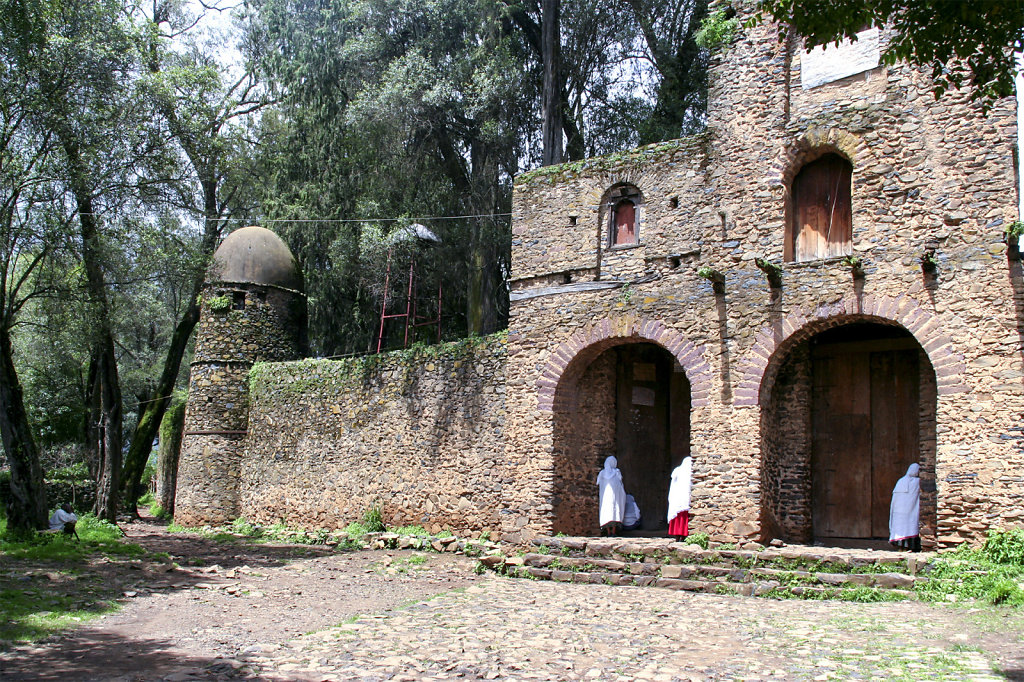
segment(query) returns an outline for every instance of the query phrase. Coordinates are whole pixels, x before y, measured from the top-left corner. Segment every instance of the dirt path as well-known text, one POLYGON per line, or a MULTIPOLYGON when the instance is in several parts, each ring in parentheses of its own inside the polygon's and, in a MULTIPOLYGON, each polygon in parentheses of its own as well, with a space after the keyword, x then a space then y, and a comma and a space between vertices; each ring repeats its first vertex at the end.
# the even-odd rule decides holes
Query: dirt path
MULTIPOLYGON (((672 592, 664 590, 539 582, 473 574, 473 560, 454 555, 403 551, 331 552, 323 548, 219 542, 187 534, 168 534, 159 526, 135 523, 127 527, 131 539, 153 552, 166 552, 180 568, 161 561, 117 561, 87 567, 125 602, 122 611, 50 640, 0 653, 0 678, 7 680, 278 680, 487 679, 816 680, 835 679, 1024 680, 1024 613, 1002 609, 918 604, 859 604, 768 600, 672 592)), ((28 576, 46 582, 46 566, 28 576)))
MULTIPOLYGON (((447 554, 421 554, 424 563, 410 563, 412 552, 337 552, 317 547, 220 542, 190 534, 170 534, 161 526, 148 523, 125 524, 130 540, 153 553, 166 553, 172 562, 150 560, 96 563, 85 571, 100 573, 106 591, 123 598, 123 610, 36 646, 20 647, 0 655, 0 679, 161 679, 183 669, 207 669, 207 677, 236 676, 217 662, 242 654, 273 649, 299 634, 331 627, 359 614, 385 612, 412 601, 470 584, 475 578, 470 559, 447 554)), ((42 568, 42 577, 54 574, 42 568)))

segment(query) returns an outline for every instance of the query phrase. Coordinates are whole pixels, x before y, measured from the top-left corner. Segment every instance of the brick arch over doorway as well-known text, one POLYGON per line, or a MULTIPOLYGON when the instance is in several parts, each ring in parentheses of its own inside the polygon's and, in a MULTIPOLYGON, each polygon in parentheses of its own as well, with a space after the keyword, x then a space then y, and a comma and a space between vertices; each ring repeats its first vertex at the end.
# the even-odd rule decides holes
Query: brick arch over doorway
POLYGON ((936 328, 937 320, 926 311, 904 314, 907 325, 878 315, 850 312, 839 306, 830 306, 811 319, 792 318, 781 324, 784 332, 799 324, 775 349, 761 374, 759 394, 762 507, 762 535, 794 542, 847 546, 883 546, 888 533, 888 510, 893 485, 912 462, 920 464, 922 487, 920 529, 925 546, 934 546, 936 526, 935 472, 938 393, 964 390, 959 378, 938 378, 931 357, 957 360, 936 328), (920 338, 927 338, 932 351, 925 350, 920 338), (906 327, 913 320, 918 336, 906 327))
POLYGON ((685 373, 690 383, 691 406, 707 406, 711 391, 712 369, 706 358, 703 346, 694 345, 679 333, 656 320, 641 319, 631 320, 614 320, 606 317, 583 331, 576 333, 553 350, 543 372, 537 381, 538 397, 538 409, 543 412, 558 412, 572 409, 578 397, 576 384, 591 361, 613 346, 641 342, 649 342, 660 346, 670 353, 685 373))
POLYGON ((954 351, 952 339, 942 331, 943 324, 941 320, 910 297, 865 296, 861 298, 851 296, 836 303, 809 310, 798 308, 775 324, 761 329, 755 336, 755 342, 746 356, 737 366, 737 385, 734 397, 734 406, 755 406, 764 403, 769 396, 775 374, 790 349, 822 331, 858 320, 900 326, 913 335, 927 355, 936 376, 938 395, 966 393, 969 389, 962 379, 964 368, 963 356, 954 351))
POLYGON ((768 183, 780 185, 786 188, 791 187, 793 178, 803 165, 827 153, 836 153, 847 159, 854 167, 855 172, 860 168, 869 167, 873 161, 870 149, 859 136, 838 128, 814 128, 787 145, 774 160, 768 172, 768 183))

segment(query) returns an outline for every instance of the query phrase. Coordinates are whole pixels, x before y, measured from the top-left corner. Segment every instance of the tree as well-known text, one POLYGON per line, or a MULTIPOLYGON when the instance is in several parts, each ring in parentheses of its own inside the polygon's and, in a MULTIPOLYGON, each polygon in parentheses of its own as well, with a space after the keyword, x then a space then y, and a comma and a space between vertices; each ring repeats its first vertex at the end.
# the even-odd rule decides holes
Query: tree
POLYGON ((951 2, 945 0, 832 0, 824 4, 817 0, 761 0, 759 9, 785 26, 791 26, 804 37, 808 48, 849 39, 856 39, 856 34, 867 26, 891 26, 894 35, 882 54, 883 63, 891 64, 901 61, 931 69, 935 96, 940 96, 948 89, 970 84, 973 98, 980 99, 987 107, 996 99, 1014 95, 1015 53, 1024 47, 1024 3, 1001 0, 977 0, 973 2, 951 2))
POLYGON ((646 49, 644 55, 658 71, 660 78, 654 88, 653 96, 654 104, 647 119, 638 123, 640 143, 644 144, 672 139, 695 132, 703 126, 707 103, 707 80, 708 51, 698 46, 695 38, 708 11, 707 0, 624 0, 643 38, 646 49))
POLYGON ((561 94, 564 79, 561 75, 560 52, 560 0, 541 0, 542 7, 541 54, 544 71, 542 90, 542 166, 562 163, 563 105, 561 94))
POLYGON ((160 128, 151 124, 155 118, 137 89, 140 36, 122 4, 114 0, 89 3, 15 2, 11 9, 26 33, 13 65, 28 76, 38 89, 29 114, 31 125, 54 143, 50 166, 54 187, 54 205, 64 216, 72 216, 79 230, 66 244, 78 260, 75 269, 77 291, 65 292, 82 297, 89 362, 85 389, 89 408, 84 439, 97 479, 96 513, 107 520, 116 519, 121 471, 123 410, 116 323, 119 288, 125 288, 115 272, 131 245, 132 213, 138 210, 146 187, 163 181, 152 176, 153 169, 166 170, 165 138, 160 128))
POLYGON ((32 433, 20 378, 15 365, 12 332, 25 305, 34 298, 45 294, 45 287, 38 285, 37 273, 45 266, 57 242, 53 222, 47 217, 40 217, 35 209, 48 205, 52 199, 48 165, 56 151, 53 139, 33 126, 29 117, 38 97, 37 83, 18 65, 24 61, 24 49, 31 41, 31 26, 19 12, 16 3, 0 2, 0 89, 4 94, 0 101, 0 435, 11 474, 10 495, 6 512, 10 529, 25 530, 44 527, 48 510, 38 450, 32 433))
POLYGON ((508 221, 498 214, 509 212, 512 176, 517 172, 526 137, 535 120, 536 84, 523 67, 525 56, 521 36, 505 25, 500 5, 490 0, 446 0, 425 5, 415 0, 374 0, 358 3, 345 0, 277 0, 260 3, 251 39, 272 91, 283 101, 275 116, 264 118, 265 131, 273 127, 276 152, 266 163, 276 181, 263 206, 271 218, 306 221, 281 223, 281 231, 304 267, 310 302, 310 326, 314 350, 327 355, 368 350, 376 333, 381 271, 362 267, 370 255, 364 248, 380 225, 372 219, 396 216, 483 216, 439 221, 428 226, 440 235, 443 246, 418 264, 444 273, 447 311, 463 310, 457 335, 491 332, 503 326, 503 268, 508 262, 508 221), (309 218, 329 218, 320 224, 309 218))
POLYGON ((141 478, 152 450, 152 446, 176 384, 187 345, 200 316, 198 299, 205 277, 206 268, 238 198, 239 191, 248 179, 240 170, 238 160, 250 145, 239 122, 259 112, 268 102, 250 69, 244 68, 232 77, 228 68, 216 61, 216 46, 205 43, 192 34, 202 18, 167 0, 157 0, 148 21, 144 88, 188 163, 189 174, 173 184, 175 208, 202 222, 199 248, 187 266, 189 289, 171 335, 159 377, 139 396, 140 412, 125 459, 123 482, 125 505, 134 516, 143 488, 141 478))

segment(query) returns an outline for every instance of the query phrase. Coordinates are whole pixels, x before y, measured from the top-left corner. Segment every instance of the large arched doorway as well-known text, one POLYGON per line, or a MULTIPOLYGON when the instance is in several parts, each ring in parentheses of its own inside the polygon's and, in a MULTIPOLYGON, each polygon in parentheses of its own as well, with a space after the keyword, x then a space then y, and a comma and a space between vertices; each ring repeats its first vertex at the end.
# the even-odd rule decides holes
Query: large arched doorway
POLYGON ((762 517, 765 534, 788 541, 843 546, 882 547, 888 536, 889 506, 893 487, 912 462, 920 464, 922 485, 921 528, 924 542, 934 541, 935 517, 935 375, 924 349, 904 328, 870 318, 849 320, 839 326, 833 319, 824 330, 802 329, 790 343, 781 346, 762 387, 762 517))
POLYGON ((569 365, 558 388, 563 398, 554 412, 554 531, 577 535, 595 534, 599 531, 596 478, 605 458, 610 455, 617 456, 626 492, 635 498, 643 519, 641 532, 656 533, 667 527, 667 497, 671 471, 689 451, 690 383, 675 358, 662 347, 652 343, 625 342, 602 350, 589 361, 585 352, 569 365))

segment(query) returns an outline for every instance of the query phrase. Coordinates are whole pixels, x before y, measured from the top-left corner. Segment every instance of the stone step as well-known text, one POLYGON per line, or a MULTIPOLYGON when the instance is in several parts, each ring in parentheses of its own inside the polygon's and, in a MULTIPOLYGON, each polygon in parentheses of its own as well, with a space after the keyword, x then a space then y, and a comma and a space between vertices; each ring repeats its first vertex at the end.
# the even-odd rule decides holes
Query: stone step
MULTIPOLYGON (((738 582, 723 576, 718 579, 699 579, 601 571, 575 571, 516 564, 502 565, 497 570, 511 577, 547 580, 585 584, 601 584, 619 586, 651 587, 684 591, 761 597, 790 596, 805 598, 822 598, 839 597, 843 588, 847 586, 791 584, 777 580, 760 580, 749 582, 738 582)), ((895 598, 914 599, 914 593, 905 589, 881 588, 895 598)))
POLYGON ((671 564, 697 564, 744 568, 812 569, 824 573, 890 572, 914 576, 927 569, 933 557, 930 553, 907 554, 903 552, 798 546, 766 547, 752 543, 738 549, 711 546, 707 549, 694 545, 675 542, 667 538, 582 538, 541 536, 533 540, 538 552, 570 558, 584 557, 627 562, 654 561, 671 564))
POLYGON ((837 573, 766 568, 744 568, 701 564, 664 563, 653 561, 626 561, 530 553, 520 556, 505 557, 500 554, 483 562, 507 569, 520 566, 555 571, 601 575, 605 574, 650 577, 657 579, 703 581, 727 581, 733 583, 770 582, 824 587, 872 587, 882 589, 912 589, 916 583, 926 581, 925 577, 908 575, 894 572, 850 573, 837 573))

